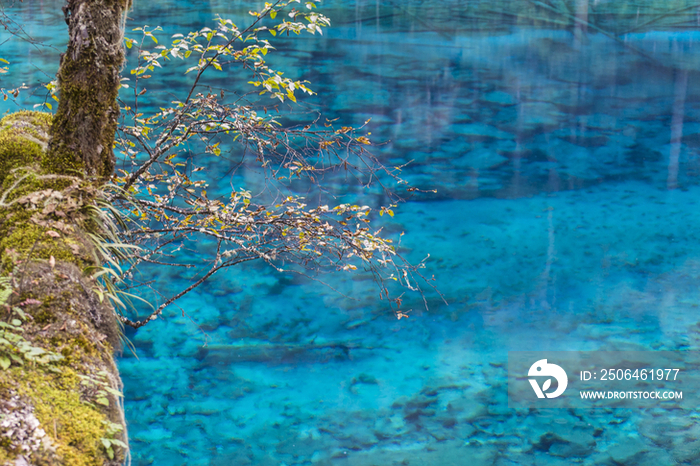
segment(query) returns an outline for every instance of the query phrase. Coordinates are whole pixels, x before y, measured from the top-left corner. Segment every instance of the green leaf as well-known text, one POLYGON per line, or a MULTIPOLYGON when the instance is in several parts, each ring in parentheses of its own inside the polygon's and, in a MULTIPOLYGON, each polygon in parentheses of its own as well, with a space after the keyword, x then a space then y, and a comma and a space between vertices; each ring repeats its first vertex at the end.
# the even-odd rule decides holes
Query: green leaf
POLYGON ((25 339, 19 335, 18 335, 11 333, 6 333, 5 332, 4 337, 11 342, 16 343, 23 340, 25 339))
POLYGON ((271 19, 275 19, 276 15, 277 15, 277 11, 276 10, 272 10, 271 12, 270 10, 270 17, 271 19))
POLYGON ((44 349, 36 347, 29 347, 28 351, 25 352, 25 357, 32 358, 40 355, 46 353, 44 349))
POLYGON ((105 391, 117 397, 123 397, 123 394, 120 392, 119 391, 107 386, 106 386, 104 387, 103 387, 105 391))
POLYGON ((94 401, 97 403, 104 406, 109 406, 109 400, 105 397, 99 397, 94 401))
POLYGON ((6 356, 4 355, 0 355, 0 368, 2 368, 4 370, 8 369, 10 367, 11 363, 10 359, 6 356))
POLYGON ((98 287, 93 290, 97 293, 100 304, 104 302, 104 294, 100 288, 98 287))
POLYGON ((102 444, 104 445, 109 458, 112 460, 114 459, 114 452, 111 445, 112 441, 111 439, 101 438, 102 444))
POLYGON ((13 307, 13 311, 19 315, 21 319, 25 320, 25 321, 27 320, 27 316, 21 308, 17 307, 13 307))
POLYGON ((110 439, 110 442, 114 445, 120 446, 121 447, 125 449, 128 448, 126 444, 123 442, 119 440, 115 439, 110 439))
POLYGON ((22 324, 21 320, 17 319, 13 319, 11 322, 12 325, 16 326, 20 326, 22 324))

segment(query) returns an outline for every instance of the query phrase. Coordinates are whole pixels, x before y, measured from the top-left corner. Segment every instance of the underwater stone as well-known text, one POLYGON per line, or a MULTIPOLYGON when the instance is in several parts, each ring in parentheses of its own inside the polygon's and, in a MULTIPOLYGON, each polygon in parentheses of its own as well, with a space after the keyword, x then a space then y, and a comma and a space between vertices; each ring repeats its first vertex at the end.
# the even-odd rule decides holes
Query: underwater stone
POLYGON ((374 430, 374 435, 379 439, 389 439, 407 434, 409 430, 405 422, 401 416, 395 415, 393 416, 380 418, 375 421, 374 430))
POLYGON ((639 457, 647 450, 647 446, 640 440, 636 438, 628 438, 623 440, 619 443, 613 446, 607 451, 613 461, 618 464, 627 465, 634 465, 638 464, 639 457))
POLYGON ((576 457, 582 457, 587 456, 594 452, 596 444, 592 436, 584 433, 573 433, 561 436, 556 433, 549 432, 542 435, 537 442, 533 444, 534 449, 549 452, 549 454, 565 458, 576 457))
POLYGON ((593 129, 612 130, 618 129, 619 124, 619 119, 616 117, 611 115, 596 113, 598 114, 583 115, 578 118, 581 126, 593 129))
POLYGON ((471 124, 464 124, 454 125, 454 132, 458 135, 470 137, 475 137, 499 139, 513 139, 514 135, 508 132, 502 131, 495 127, 480 123, 475 123, 471 124))
POLYGON ((674 446, 672 453, 674 460, 678 463, 693 464, 697 464, 700 459, 700 440, 694 440, 696 441, 689 442, 674 446))
POLYGON ((521 125, 525 129, 531 129, 542 126, 547 127, 556 126, 564 122, 565 115, 559 111, 555 105, 549 103, 539 102, 530 102, 521 104, 518 109, 520 117, 514 124, 521 125))
POLYGON ((149 429, 140 431, 135 437, 135 439, 141 441, 149 443, 171 438, 173 436, 172 432, 160 426, 153 424, 149 429))
POLYGON ((459 400, 455 400, 449 403, 447 407, 447 412, 454 413, 455 417, 461 420, 469 422, 482 417, 488 415, 488 411, 486 406, 478 401, 466 398, 459 400))
POLYGON ((483 102, 488 102, 500 105, 513 105, 517 103, 517 100, 511 95, 505 92, 499 91, 494 91, 484 95, 479 99, 483 102))
POLYGON ((503 163, 508 161, 508 159, 498 154, 494 149, 479 148, 469 152, 452 161, 452 165, 462 168, 463 167, 469 167, 477 170, 493 168, 503 163))

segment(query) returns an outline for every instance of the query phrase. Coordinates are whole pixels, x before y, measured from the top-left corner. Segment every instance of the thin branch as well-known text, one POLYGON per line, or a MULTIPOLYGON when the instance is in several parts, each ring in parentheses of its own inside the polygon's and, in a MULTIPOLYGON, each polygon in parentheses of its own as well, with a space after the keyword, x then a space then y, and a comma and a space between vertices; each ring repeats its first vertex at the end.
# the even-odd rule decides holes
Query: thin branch
POLYGON ((141 327, 152 321, 157 319, 165 308, 199 286, 220 269, 228 267, 252 260, 256 258, 245 258, 227 262, 219 265, 215 265, 201 278, 184 290, 169 299, 163 303, 145 319, 140 321, 133 321, 123 316, 116 316, 123 324, 128 325, 136 329, 141 327))

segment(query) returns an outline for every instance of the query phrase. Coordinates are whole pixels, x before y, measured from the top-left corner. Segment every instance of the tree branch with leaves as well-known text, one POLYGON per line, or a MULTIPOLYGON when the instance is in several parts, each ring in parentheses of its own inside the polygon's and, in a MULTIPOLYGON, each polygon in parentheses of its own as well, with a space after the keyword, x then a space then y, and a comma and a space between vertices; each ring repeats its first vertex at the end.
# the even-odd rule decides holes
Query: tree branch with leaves
POLYGON ((130 104, 123 103, 124 119, 116 140, 124 161, 113 182, 122 189, 110 199, 129 215, 125 219, 124 241, 142 248, 132 256, 133 264, 118 273, 118 279, 133 292, 139 285, 133 281, 139 264, 146 262, 198 270, 190 286, 159 303, 148 316, 135 320, 121 314, 120 322, 138 328, 157 318, 165 308, 221 270, 244 262, 263 261, 279 272, 303 273, 314 277, 327 272, 365 270, 377 281, 382 299, 386 299, 398 315, 401 300, 391 294, 386 281, 399 283, 404 289, 420 292, 419 283, 433 285, 421 273, 424 263, 413 265, 404 259, 393 240, 383 236, 381 229, 373 226, 373 216, 393 213, 393 208, 404 199, 395 188, 401 188, 409 195, 415 190, 400 178, 400 167, 388 168, 367 149, 373 144, 360 128, 341 126, 312 113, 306 125, 284 126, 285 109, 297 102, 298 93, 313 95, 308 82, 288 78, 267 63, 275 51, 271 41, 279 35, 320 34, 331 21, 316 11, 316 1, 303 3, 294 0, 266 3, 262 10, 248 12, 254 20, 242 30, 231 19, 217 18, 213 28, 206 27, 185 35, 176 33, 168 46, 162 43, 160 28, 136 28, 139 38, 126 37, 126 46, 137 54, 137 62, 123 86, 129 90, 130 104), (240 154, 236 166, 261 171, 265 187, 257 194, 242 186, 212 198, 206 165, 227 163, 222 157, 222 149, 240 154), (146 85, 168 66, 178 68, 178 61, 187 64, 184 73, 194 75, 184 99, 157 103, 159 111, 149 115, 143 113, 143 100, 149 96, 146 85), (344 203, 329 205, 322 202, 323 195, 331 201, 339 194, 330 186, 341 178, 344 184, 350 179, 363 188, 376 184, 392 203, 374 211, 369 206, 344 203), (246 92, 216 88, 217 73, 247 77, 252 89, 246 92), (186 263, 165 251, 164 244, 180 248, 190 245, 207 245, 209 251, 186 263), (304 183, 313 201, 293 192, 292 183, 304 183))

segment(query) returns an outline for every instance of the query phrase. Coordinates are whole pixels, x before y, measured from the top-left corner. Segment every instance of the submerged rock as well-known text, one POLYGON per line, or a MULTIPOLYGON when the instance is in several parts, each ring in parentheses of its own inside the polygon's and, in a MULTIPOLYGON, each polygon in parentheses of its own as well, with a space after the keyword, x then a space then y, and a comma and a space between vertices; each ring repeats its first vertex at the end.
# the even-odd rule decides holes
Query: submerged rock
POLYGON ((486 139, 490 138, 497 139, 513 139, 514 135, 508 132, 500 130, 496 127, 481 123, 473 123, 469 124, 460 124, 452 126, 455 134, 472 138, 482 138, 486 139))

